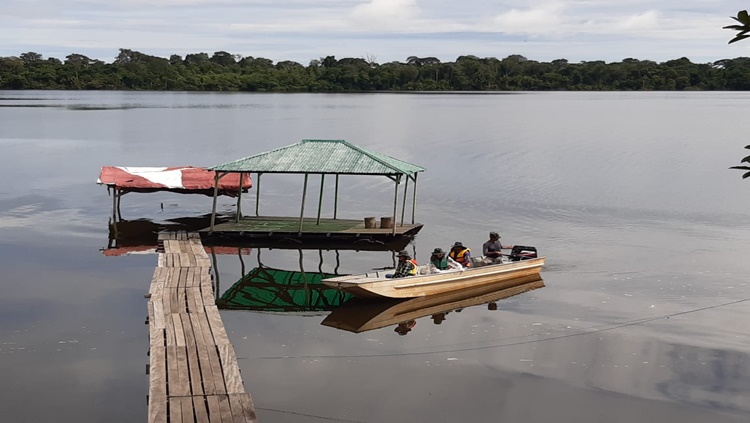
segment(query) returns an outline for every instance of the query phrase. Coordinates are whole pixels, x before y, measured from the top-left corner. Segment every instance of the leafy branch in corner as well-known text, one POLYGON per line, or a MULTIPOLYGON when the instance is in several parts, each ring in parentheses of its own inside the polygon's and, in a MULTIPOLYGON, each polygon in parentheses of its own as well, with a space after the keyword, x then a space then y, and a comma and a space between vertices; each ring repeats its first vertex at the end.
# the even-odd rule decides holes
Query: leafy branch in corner
MULTIPOLYGON (((730 169, 736 169, 743 170, 748 171, 742 175, 743 179, 750 177, 750 166, 732 166, 734 167, 730 167, 730 169)), ((741 163, 750 163, 750 156, 745 156, 741 161, 741 163)), ((744 148, 750 150, 750 145, 748 145, 744 148)))
POLYGON ((747 32, 750 32, 750 16, 746 10, 741 10, 743 11, 739 11, 736 17, 730 17, 739 23, 739 25, 729 25, 722 28, 725 29, 729 29, 739 31, 737 35, 727 43, 730 44, 750 37, 747 32))

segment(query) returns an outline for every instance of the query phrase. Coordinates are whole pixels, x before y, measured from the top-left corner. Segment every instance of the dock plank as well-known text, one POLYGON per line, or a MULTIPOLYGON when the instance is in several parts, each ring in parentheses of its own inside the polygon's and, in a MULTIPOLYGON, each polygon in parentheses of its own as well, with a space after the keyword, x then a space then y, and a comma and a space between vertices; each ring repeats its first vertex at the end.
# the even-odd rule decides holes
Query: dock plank
POLYGON ((243 393, 241 394, 234 394, 229 396, 230 405, 234 419, 234 421, 241 422, 257 422, 257 418, 254 405, 249 394, 243 393))
POLYGON ((149 397, 148 408, 149 422, 167 422, 167 390, 166 347, 151 345, 149 352, 149 397))
POLYGON ((241 378, 240 371, 234 349, 230 344, 217 346, 222 367, 222 370, 227 391, 228 394, 236 394, 245 393, 243 383, 241 378))
POLYGON ((170 235, 158 234, 163 252, 158 254, 157 265, 152 276, 148 294, 147 316, 149 327, 149 370, 148 423, 199 422, 257 422, 252 398, 245 390, 236 356, 216 305, 210 271, 211 261, 197 234, 183 232, 170 235))

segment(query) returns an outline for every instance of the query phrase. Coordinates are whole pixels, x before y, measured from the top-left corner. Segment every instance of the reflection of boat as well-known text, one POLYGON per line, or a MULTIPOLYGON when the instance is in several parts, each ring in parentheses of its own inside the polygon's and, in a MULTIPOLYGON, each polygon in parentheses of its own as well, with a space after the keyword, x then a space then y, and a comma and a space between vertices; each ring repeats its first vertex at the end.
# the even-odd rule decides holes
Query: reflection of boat
POLYGON ((430 274, 427 266, 420 266, 417 275, 404 278, 386 278, 386 271, 376 271, 363 274, 338 277, 329 279, 322 283, 360 297, 375 297, 408 298, 426 296, 487 285, 491 285, 497 289, 514 285, 513 279, 531 275, 538 275, 544 263, 545 257, 537 257, 535 248, 532 256, 525 256, 522 251, 518 260, 499 264, 482 265, 478 261, 474 267, 457 270, 453 269, 430 274))
POLYGON ((445 315, 451 311, 482 304, 489 304, 487 308, 496 309, 495 301, 514 296, 535 289, 541 288, 545 286, 543 281, 537 274, 513 279, 513 285, 506 285, 501 289, 486 285, 448 293, 405 300, 398 300, 388 299, 376 302, 354 298, 334 310, 322 321, 322 325, 357 333, 394 325, 399 325, 396 329, 401 334, 411 329, 414 325, 413 320, 426 316, 432 316, 435 324, 439 324, 445 319, 445 315))
POLYGON ((350 295, 323 285, 320 281, 338 275, 325 273, 316 273, 275 269, 263 266, 259 266, 240 279, 217 300, 217 306, 222 309, 260 311, 269 312, 318 312, 331 310, 350 298, 350 295))

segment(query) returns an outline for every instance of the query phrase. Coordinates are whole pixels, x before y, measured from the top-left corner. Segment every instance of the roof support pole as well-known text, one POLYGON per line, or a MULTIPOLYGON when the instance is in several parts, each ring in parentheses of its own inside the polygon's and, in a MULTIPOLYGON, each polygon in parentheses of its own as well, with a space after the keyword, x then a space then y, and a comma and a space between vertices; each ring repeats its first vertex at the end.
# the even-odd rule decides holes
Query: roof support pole
POLYGON ((112 222, 113 224, 117 222, 117 214, 116 216, 117 208, 117 189, 115 186, 112 190, 113 199, 112 210, 112 222))
POLYGON ((401 215, 400 226, 403 226, 404 222, 405 211, 407 199, 408 187, 408 182, 409 180, 408 175, 405 180, 404 192, 403 197, 402 208, 401 215))
POLYGON ((318 211, 316 224, 320 226, 320 221, 322 206, 324 187, 324 182, 325 174, 321 174, 320 192, 319 195, 318 211))
POLYGON ((126 193, 121 190, 120 190, 118 195, 117 196, 117 213, 119 221, 122 221, 122 217, 120 205, 121 205, 121 197, 126 193))
POLYGON ((397 208, 398 196, 398 192, 400 181, 401 176, 400 174, 396 176, 395 181, 395 185, 394 200, 392 220, 393 221, 392 230, 392 235, 396 236, 395 235, 396 231, 396 226, 395 224, 396 220, 397 208))
POLYGON ((338 200, 339 180, 339 175, 337 174, 336 173, 335 182, 334 204, 333 220, 337 219, 337 210, 338 200))
POLYGON ((236 212, 236 223, 239 223, 241 216, 241 200, 242 196, 243 186, 244 173, 240 171, 239 187, 237 203, 236 212))
MULTIPOLYGON (((220 279, 217 259, 214 247, 212 244, 210 247, 212 259, 214 275, 215 275, 214 294, 214 300, 221 295, 220 286, 220 279)), ((216 304, 211 304, 214 305, 216 304)))
POLYGON ((260 190, 260 183, 261 173, 259 172, 257 173, 256 188, 256 210, 255 208, 256 217, 259 216, 259 210, 260 190))
POLYGON ((305 173, 303 192, 301 208, 299 226, 299 234, 301 237, 302 229, 303 229, 304 209, 305 205, 307 188, 308 182, 309 174, 305 173))
POLYGON ((210 229, 211 233, 214 229, 215 223, 215 219, 217 204, 218 190, 220 175, 219 177, 219 172, 215 172, 215 181, 213 197, 213 202, 211 218, 210 225, 210 229))
POLYGON ((413 175, 414 180, 413 195, 412 215, 412 219, 411 223, 415 225, 415 213, 416 205, 417 185, 417 177, 418 173, 416 171, 413 175))

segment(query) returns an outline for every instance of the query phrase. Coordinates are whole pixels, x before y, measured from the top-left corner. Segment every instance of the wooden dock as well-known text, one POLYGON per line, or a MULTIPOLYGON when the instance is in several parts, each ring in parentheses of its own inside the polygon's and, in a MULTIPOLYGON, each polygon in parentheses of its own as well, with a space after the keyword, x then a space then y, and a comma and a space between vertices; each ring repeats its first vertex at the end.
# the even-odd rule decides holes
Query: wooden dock
POLYGON ((149 291, 148 314, 150 344, 149 369, 148 423, 175 422, 257 422, 254 406, 250 395, 245 391, 234 349, 230 343, 216 305, 210 273, 210 261, 197 233, 160 233, 158 242, 163 245, 149 291))
POLYGON ((298 217, 259 216, 244 216, 238 221, 228 221, 215 225, 212 232, 209 227, 199 231, 207 245, 213 244, 224 245, 238 245, 254 247, 275 248, 308 248, 374 250, 399 250, 404 248, 423 227, 421 223, 399 225, 398 222, 394 227, 386 228, 380 227, 366 228, 363 220, 317 218, 304 218, 301 226, 298 217))

